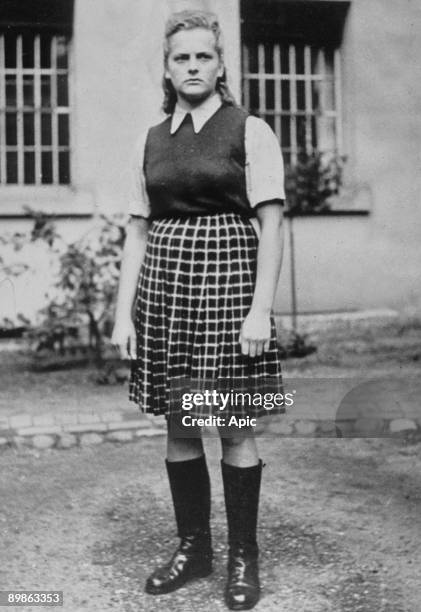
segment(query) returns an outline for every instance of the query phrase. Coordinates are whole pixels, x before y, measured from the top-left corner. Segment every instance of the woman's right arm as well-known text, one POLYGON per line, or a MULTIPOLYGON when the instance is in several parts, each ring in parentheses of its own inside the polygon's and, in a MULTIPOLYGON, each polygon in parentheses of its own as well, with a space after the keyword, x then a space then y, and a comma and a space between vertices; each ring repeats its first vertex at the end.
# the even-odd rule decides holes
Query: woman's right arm
POLYGON ((111 342, 118 349, 122 359, 136 359, 136 334, 132 314, 133 306, 135 300, 140 269, 144 258, 150 221, 142 217, 131 217, 128 225, 121 264, 119 286, 117 298, 115 321, 111 342))

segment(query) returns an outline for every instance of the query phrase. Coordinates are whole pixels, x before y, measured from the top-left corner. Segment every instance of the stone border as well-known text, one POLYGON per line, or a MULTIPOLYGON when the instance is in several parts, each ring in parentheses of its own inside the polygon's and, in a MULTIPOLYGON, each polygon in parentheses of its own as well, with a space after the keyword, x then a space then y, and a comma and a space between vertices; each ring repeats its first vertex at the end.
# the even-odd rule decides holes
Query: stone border
POLYGON ((266 437, 278 436, 285 437, 305 437, 364 438, 371 437, 376 438, 405 438, 409 440, 421 441, 421 419, 399 418, 362 418, 342 420, 293 418, 288 415, 282 416, 278 420, 266 423, 258 419, 255 431, 257 436, 266 437))
MULTIPOLYGON (((163 416, 156 417, 131 410, 117 411, 97 413, 64 413, 58 415, 48 414, 32 416, 26 414, 14 415, 7 418, 0 418, 0 450, 12 447, 18 449, 28 447, 41 450, 50 448, 65 449, 81 446, 91 446, 106 442, 131 442, 143 437, 166 435, 166 422, 163 416)), ((332 438, 391 437, 402 437, 414 441, 421 441, 421 419, 399 418, 392 419, 370 418, 362 418, 336 421, 330 420, 315 420, 294 418, 289 415, 279 415, 278 419, 266 421, 258 419, 255 430, 257 437, 328 437, 332 438)), ((205 427, 205 435, 215 435, 215 429, 205 427)))
POLYGON ((138 411, 116 411, 97 413, 76 413, 46 414, 33 416, 26 414, 13 415, 7 418, 0 418, 0 448, 12 447, 16 448, 29 447, 40 449, 56 448, 65 449, 77 446, 87 446, 99 444, 106 441, 115 442, 126 442, 133 441, 142 437, 148 437, 166 434, 165 417, 151 417, 143 414, 138 411))

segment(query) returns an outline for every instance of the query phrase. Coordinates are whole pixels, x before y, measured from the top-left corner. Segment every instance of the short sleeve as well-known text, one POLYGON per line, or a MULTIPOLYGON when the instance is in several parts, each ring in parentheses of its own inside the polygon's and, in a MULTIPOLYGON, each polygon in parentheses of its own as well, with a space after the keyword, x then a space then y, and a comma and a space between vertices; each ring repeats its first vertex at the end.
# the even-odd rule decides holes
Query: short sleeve
POLYGON ((256 207, 259 203, 271 200, 285 200, 284 181, 284 167, 281 149, 278 139, 268 124, 261 119, 254 116, 249 116, 246 121, 245 134, 246 164, 246 180, 248 197, 252 208, 256 207))
POLYGON ((150 216, 150 203, 146 188, 145 176, 143 169, 145 147, 147 136, 147 130, 138 138, 132 158, 131 167, 131 182, 129 194, 129 199, 128 214, 134 216, 141 216, 147 218, 150 216))

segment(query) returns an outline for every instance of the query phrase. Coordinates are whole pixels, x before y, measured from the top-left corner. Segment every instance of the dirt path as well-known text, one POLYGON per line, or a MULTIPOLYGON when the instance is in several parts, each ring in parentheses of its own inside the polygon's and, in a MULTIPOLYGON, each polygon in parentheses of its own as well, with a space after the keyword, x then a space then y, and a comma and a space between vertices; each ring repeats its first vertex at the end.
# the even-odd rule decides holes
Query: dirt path
MULTIPOLYGON (((213 521, 216 555, 215 572, 211 577, 191 584, 172 595, 156 597, 143 595, 143 585, 150 568, 167 557, 176 540, 172 513, 162 459, 164 440, 157 437, 122 446, 105 444, 98 447, 19 454, 9 450, 3 453, 0 480, 0 527, 2 543, 0 555, 1 589, 60 589, 64 591, 64 611, 69 612, 135 611, 186 612, 224 611, 222 595, 225 572, 225 521, 219 465, 219 448, 216 440, 206 440, 213 486, 213 521)), ((421 445, 408 445, 402 440, 271 439, 263 441, 261 454, 265 462, 260 521, 261 569, 263 596, 255 612, 419 612, 421 552, 421 445)))

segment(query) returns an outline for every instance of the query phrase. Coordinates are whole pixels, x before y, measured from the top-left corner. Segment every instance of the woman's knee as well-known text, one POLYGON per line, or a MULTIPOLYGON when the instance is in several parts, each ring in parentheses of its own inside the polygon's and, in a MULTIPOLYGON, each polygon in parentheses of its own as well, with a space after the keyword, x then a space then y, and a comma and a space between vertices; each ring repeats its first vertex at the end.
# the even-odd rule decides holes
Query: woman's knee
POLYGON ((179 440, 187 440, 185 441, 193 440, 192 444, 196 443, 193 441, 201 440, 202 436, 202 432, 201 427, 195 426, 189 427, 187 433, 188 434, 186 437, 186 432, 187 428, 181 426, 179 419, 175 418, 168 418, 167 421, 167 434, 168 440, 177 442, 179 440))
POLYGON ((246 444, 249 440, 254 438, 254 433, 252 428, 232 429, 228 432, 224 429, 222 427, 219 431, 220 438, 223 446, 230 447, 238 447, 246 444))

